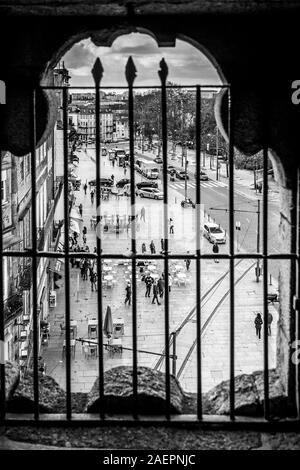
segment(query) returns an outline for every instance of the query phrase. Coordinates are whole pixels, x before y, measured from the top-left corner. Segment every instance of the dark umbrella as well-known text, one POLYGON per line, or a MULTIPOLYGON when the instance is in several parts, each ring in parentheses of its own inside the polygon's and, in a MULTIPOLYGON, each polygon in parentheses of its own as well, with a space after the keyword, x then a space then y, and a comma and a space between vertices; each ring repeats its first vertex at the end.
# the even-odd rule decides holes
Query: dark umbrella
POLYGON ((104 321, 103 330, 104 334, 108 337, 112 337, 111 336, 113 332, 113 324, 111 310, 110 306, 107 306, 106 314, 105 317, 104 321))

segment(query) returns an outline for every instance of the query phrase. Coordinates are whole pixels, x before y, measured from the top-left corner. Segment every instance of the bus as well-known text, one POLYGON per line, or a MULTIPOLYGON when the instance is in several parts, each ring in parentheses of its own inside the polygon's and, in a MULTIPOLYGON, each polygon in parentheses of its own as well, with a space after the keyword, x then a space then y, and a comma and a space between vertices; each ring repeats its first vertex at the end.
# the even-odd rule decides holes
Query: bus
POLYGON ((159 173, 159 169, 153 165, 153 162, 146 160, 140 159, 136 161, 136 167, 137 171, 141 173, 144 176, 149 179, 158 179, 159 173))

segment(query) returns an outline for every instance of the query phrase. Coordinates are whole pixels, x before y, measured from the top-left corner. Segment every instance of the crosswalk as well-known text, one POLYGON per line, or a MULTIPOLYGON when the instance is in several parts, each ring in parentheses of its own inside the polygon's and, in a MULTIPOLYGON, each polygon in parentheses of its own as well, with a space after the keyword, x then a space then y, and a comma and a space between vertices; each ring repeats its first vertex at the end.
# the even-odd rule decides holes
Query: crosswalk
MULTIPOLYGON (((201 181, 200 183, 200 187, 203 188, 223 187, 228 187, 228 185, 222 182, 218 181, 209 180, 207 181, 201 181)), ((185 181, 181 181, 179 182, 169 183, 169 187, 176 190, 184 189, 185 185, 185 181)), ((191 189, 195 189, 196 187, 196 182, 192 182, 188 181, 187 183, 187 187, 191 189)))

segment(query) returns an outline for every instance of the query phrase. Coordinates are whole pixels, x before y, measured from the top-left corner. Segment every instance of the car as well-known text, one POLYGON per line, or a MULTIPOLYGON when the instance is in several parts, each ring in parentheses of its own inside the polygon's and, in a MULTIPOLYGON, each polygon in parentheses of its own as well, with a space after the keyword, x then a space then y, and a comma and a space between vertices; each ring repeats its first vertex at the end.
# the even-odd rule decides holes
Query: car
MULTIPOLYGON (((209 180, 208 176, 204 171, 200 171, 200 181, 207 181, 209 180)), ((196 179, 197 176, 196 171, 194 175, 196 179)))
POLYGON ((170 165, 167 167, 167 173, 171 174, 171 175, 175 173, 176 172, 176 168, 174 166, 170 165))
POLYGON ((145 188, 158 188, 158 184, 157 182, 141 181, 143 182, 136 183, 136 188, 137 190, 145 188))
POLYGON ((108 153, 106 148, 104 148, 106 147, 102 148, 101 153, 102 156, 107 156, 107 152, 108 153))
MULTIPOLYGON (((100 179, 100 186, 113 186, 113 180, 109 178, 103 178, 105 177, 101 178, 100 179)), ((91 180, 87 183, 91 186, 96 186, 96 179, 92 180, 91 180)))
POLYGON ((130 181, 131 180, 124 178, 120 180, 116 183, 116 187, 119 188, 123 188, 125 185, 130 183, 130 181))
POLYGON ((161 156, 157 156, 154 160, 154 162, 161 164, 163 163, 163 160, 161 156))
POLYGON ((145 188, 144 188, 137 190, 137 194, 141 197, 146 197, 156 199, 163 199, 163 192, 156 188, 153 188, 147 187, 145 188))
POLYGON ((72 155, 71 157, 71 161, 74 162, 80 163, 79 162, 79 157, 76 155, 72 155))
POLYGON ((222 243, 226 243, 226 233, 218 224, 210 222, 206 222, 203 226, 203 236, 208 239, 211 243, 215 243, 216 242, 221 244, 222 243))
POLYGON ((188 181, 189 177, 188 174, 183 170, 176 170, 175 174, 176 178, 183 180, 187 179, 188 181))

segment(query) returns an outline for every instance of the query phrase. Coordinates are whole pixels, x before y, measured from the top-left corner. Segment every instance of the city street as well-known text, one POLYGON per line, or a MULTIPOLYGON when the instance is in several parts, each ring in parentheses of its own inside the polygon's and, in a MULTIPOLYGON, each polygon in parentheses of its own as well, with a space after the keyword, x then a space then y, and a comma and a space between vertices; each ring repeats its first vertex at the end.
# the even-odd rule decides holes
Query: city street
MULTIPOLYGON (((202 367, 203 391, 207 391, 222 380, 229 378, 229 329, 230 307, 228 261, 215 263, 213 259, 201 261, 201 287, 202 367)), ((171 371, 176 373, 184 388, 191 392, 197 390, 196 321, 195 265, 192 261, 188 271, 183 261, 172 261, 169 266, 171 277, 169 333, 172 333, 170 355, 176 338, 176 359, 171 360, 171 371)), ((255 335, 254 320, 257 312, 262 312, 262 282, 256 283, 254 273, 255 260, 241 260, 236 263, 235 315, 236 333, 235 339, 236 361, 235 368, 236 374, 261 369, 263 365, 263 341, 255 335)), ((97 292, 91 290, 90 278, 83 280, 78 267, 71 267, 70 281, 71 318, 76 326, 72 351, 72 392, 88 392, 98 374, 98 352, 90 349, 90 343, 78 339, 89 341, 89 323, 97 322, 97 292)), ((120 260, 114 259, 103 263, 103 320, 108 305, 111 309, 113 322, 125 325, 118 342, 121 347, 104 349, 103 357, 105 370, 115 366, 132 364, 132 308, 125 304, 126 285, 131 279, 131 261, 120 264, 120 260), (106 283, 108 276, 111 281, 106 283)), ((150 298, 145 297, 146 286, 142 279, 143 274, 137 268, 137 306, 138 364, 164 370, 164 347, 165 343, 164 306, 163 298, 158 298, 160 305, 150 303, 153 297, 152 288, 150 298)), ((58 283, 56 307, 50 308, 51 339, 41 352, 47 364, 47 373, 55 378, 61 386, 65 388, 65 366, 64 331, 61 327, 65 321, 64 278, 58 283)), ((195 209, 181 207, 182 190, 176 184, 170 188, 169 197, 170 201, 169 214, 174 219, 175 233, 169 237, 171 253, 186 253, 195 249, 195 209)), ((163 206, 162 201, 137 198, 136 212, 139 216, 137 227, 137 247, 140 252, 142 243, 146 244, 146 252, 150 253, 149 244, 153 239, 157 252, 161 250, 160 242, 162 237, 163 206), (145 220, 141 219, 141 211, 144 206, 145 220)), ((95 201, 91 202, 89 189, 85 195, 82 188, 76 192, 75 211, 81 203, 84 210, 80 224, 79 244, 82 245, 82 227, 87 227, 87 244, 92 252, 96 244, 97 229, 91 228, 91 219, 96 213, 95 201)), ((129 253, 131 243, 130 231, 118 234, 108 233, 102 237, 103 253, 129 253)), ((95 178, 94 148, 78 151, 80 162, 77 170, 83 184, 95 178)), ((119 198, 111 195, 108 201, 102 201, 100 214, 130 214, 129 198, 125 196, 119 198)), ((124 177, 124 169, 114 165, 104 156, 101 171, 101 177, 109 177, 113 174, 116 182, 124 177)), ((270 368, 275 366, 277 309, 271 304, 270 309, 273 316, 273 335, 269 337, 270 368)), ((147 269, 157 279, 163 271, 163 261, 149 264, 147 269)), ((221 198, 227 188, 219 185, 206 189, 221 198)), ((201 237, 203 251, 212 252, 212 245, 201 237)), ((207 218, 202 209, 201 216, 204 222, 207 218)), ((276 285, 271 285, 270 292, 276 291, 276 285)), ((136 182, 141 181, 141 176, 136 173, 136 182)), ((109 342, 104 335, 104 345, 109 342)), ((226 249, 228 244, 220 249, 226 249)))

